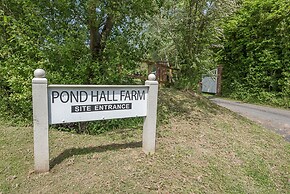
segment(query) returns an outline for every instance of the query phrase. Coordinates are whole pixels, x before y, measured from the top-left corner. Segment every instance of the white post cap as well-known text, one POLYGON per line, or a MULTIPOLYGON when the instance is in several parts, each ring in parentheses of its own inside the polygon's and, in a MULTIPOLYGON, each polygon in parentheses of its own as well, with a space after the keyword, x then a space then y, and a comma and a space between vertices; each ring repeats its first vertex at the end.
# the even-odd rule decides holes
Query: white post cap
POLYGON ((42 69, 36 69, 34 72, 35 79, 36 78, 45 78, 45 71, 42 69))
POLYGON ((149 74, 148 79, 150 81, 155 81, 156 79, 156 78, 155 74, 149 74))

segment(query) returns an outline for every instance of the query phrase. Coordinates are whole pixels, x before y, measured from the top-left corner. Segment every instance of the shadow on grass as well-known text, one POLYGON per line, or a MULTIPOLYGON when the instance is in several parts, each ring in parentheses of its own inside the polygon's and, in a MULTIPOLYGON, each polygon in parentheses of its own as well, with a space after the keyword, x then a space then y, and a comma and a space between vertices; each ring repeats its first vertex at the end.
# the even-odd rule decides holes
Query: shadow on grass
POLYGON ((130 142, 132 143, 118 144, 112 144, 100 146, 91 147, 79 148, 71 148, 66 150, 50 161, 50 169, 54 168, 55 166, 59 164, 66 159, 71 157, 75 155, 84 155, 88 154, 93 153, 103 152, 111 150, 117 150, 131 148, 135 148, 140 147, 142 146, 142 142, 130 142))

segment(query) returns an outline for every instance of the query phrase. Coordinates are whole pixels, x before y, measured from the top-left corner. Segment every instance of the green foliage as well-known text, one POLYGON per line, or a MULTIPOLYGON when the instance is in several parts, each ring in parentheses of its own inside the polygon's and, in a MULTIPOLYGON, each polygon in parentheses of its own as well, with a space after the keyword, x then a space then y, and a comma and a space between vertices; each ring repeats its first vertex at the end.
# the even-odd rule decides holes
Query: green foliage
MULTIPOLYGON (((92 1, 46 1, 27 0, 19 1, 15 0, 7 1, 3 0, 0 6, 0 40, 1 44, 0 53, 0 115, 26 123, 31 123, 32 117, 31 86, 31 81, 33 77, 33 71, 37 68, 42 68, 46 70, 46 76, 50 84, 126 84, 133 81, 127 76, 134 72, 144 53, 144 47, 140 33, 143 29, 145 20, 155 11, 154 4, 151 0, 141 1, 130 1, 125 7, 122 2, 92 1), (102 56, 96 60, 90 47, 90 28, 89 21, 91 16, 90 9, 92 5, 94 9, 93 16, 99 33, 105 31, 106 18, 111 14, 114 19, 112 29, 102 39, 102 56)), ((96 134, 110 129, 139 126, 140 119, 134 119, 101 121, 89 123, 81 123, 56 126, 63 130, 67 130, 82 133, 96 134)))
POLYGON ((290 4, 288 0, 280 0, 276 1, 272 0, 257 0, 253 1, 245 1, 242 8, 228 21, 224 24, 224 32, 225 38, 224 49, 220 52, 224 66, 223 75, 223 95, 235 98, 250 101, 268 103, 288 107, 290 106, 290 78, 289 74, 290 70, 290 38, 289 34, 290 28, 290 12, 289 8, 290 4))
POLYGON ((84 133, 87 134, 94 135, 99 134, 116 129, 142 129, 143 123, 143 118, 127 118, 125 119, 120 119, 104 120, 89 122, 81 122, 77 123, 61 124, 51 126, 58 129, 58 130, 72 132, 80 134, 84 133))
MULTIPOLYGON (((1 45, 0 52, 0 96, 1 112, 5 111, 9 111, 11 115, 14 115, 26 118, 31 116, 30 110, 31 102, 31 82, 33 71, 36 67, 44 67, 47 62, 42 51, 39 47, 40 38, 34 29, 42 25, 40 20, 30 25, 26 25, 29 19, 28 18, 36 20, 37 16, 33 15, 40 10, 30 5, 31 2, 23 2, 21 3, 17 2, 17 7, 9 7, 9 10, 1 9, 0 12, 0 30, 1 36, 0 41, 1 45), (10 12, 12 8, 18 9, 18 15, 10 12), (23 13, 26 17, 19 17, 23 13)), ((15 2, 11 2, 13 6, 15 2)))
MULTIPOLYGON (((192 98, 192 94, 189 92, 182 92, 177 90, 173 88, 160 88, 158 95, 158 99, 157 126, 169 123, 172 118, 179 117, 182 115, 188 115, 190 111, 189 106, 195 104, 196 106, 204 108, 206 111, 215 112, 212 108, 208 108, 209 104, 208 100, 201 98, 192 98), (190 101, 188 99, 192 99, 190 101)), ((138 117, 136 118, 116 119, 108 120, 104 120, 89 122, 70 123, 66 124, 60 124, 51 126, 62 131, 68 131, 78 133, 82 133, 94 135, 99 134, 116 129, 142 129, 143 125, 144 118, 138 117)))
MULTIPOLYGON (((127 10, 118 3, 113 3, 104 8, 104 15, 113 12, 116 16, 116 22, 111 34, 106 41, 106 47, 103 52, 102 61, 92 60, 92 55, 89 46, 89 37, 87 20, 89 16, 88 11, 91 1, 50 1, 46 2, 33 0, 27 0, 19 1, 15 0, 7 1, 1 1, 0 12, 0 31, 1 35, 0 40, 1 45, 0 50, 0 109, 1 115, 20 118, 22 120, 31 121, 32 116, 31 97, 31 81, 33 77, 33 71, 37 68, 42 68, 46 70, 49 83, 62 84, 121 84, 128 83, 130 79, 125 76, 134 72, 137 65, 136 61, 140 61, 142 55, 141 48, 136 47, 138 36, 142 22, 138 24, 138 16, 148 14, 144 5, 149 2, 133 2, 131 9, 134 13, 127 10), (141 10, 139 5, 143 7, 141 10)), ((101 20, 101 16, 96 12, 97 17, 101 20)), ((102 5, 106 4, 105 0, 102 5)))
MULTIPOLYGON (((5 0, 0 3, 0 40, 1 44, 0 53, 0 113, 12 117, 18 117, 30 122, 32 117, 31 96, 31 81, 33 77, 33 71, 37 68, 42 68, 46 70, 49 83, 56 84, 123 84, 132 83, 132 79, 128 75, 133 74, 142 60, 168 60, 181 70, 175 81, 178 88, 189 88, 196 87, 200 78, 200 74, 214 66, 212 46, 219 43, 219 20, 236 8, 235 1, 226 0, 210 1, 203 0, 193 1, 181 0, 183 1, 145 0, 114 1, 76 0, 69 1, 5 0)), ((98 123, 86 125, 85 127, 73 126, 82 132, 88 126, 96 133, 105 129, 107 125, 113 127, 123 125, 113 120, 103 124, 98 123)))
POLYGON ((221 29, 219 25, 222 18, 226 17, 232 13, 238 6, 236 1, 221 0, 213 1, 202 0, 192 1, 185 0, 179 1, 167 0, 169 1, 163 1, 159 13, 154 15, 148 25, 147 31, 148 51, 147 58, 152 58, 157 61, 161 60, 168 61, 173 64, 176 68, 180 69, 177 74, 175 81, 175 85, 179 88, 196 89, 201 78, 201 74, 202 74, 216 67, 214 48, 220 46, 221 29))

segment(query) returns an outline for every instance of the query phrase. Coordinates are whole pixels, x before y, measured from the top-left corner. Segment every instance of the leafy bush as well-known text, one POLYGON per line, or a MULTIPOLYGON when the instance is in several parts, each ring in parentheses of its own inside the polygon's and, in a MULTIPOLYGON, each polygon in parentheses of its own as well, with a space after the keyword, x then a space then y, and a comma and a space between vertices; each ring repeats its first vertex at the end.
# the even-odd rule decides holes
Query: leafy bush
POLYGON ((224 24, 224 33, 225 37, 224 48, 220 53, 222 57, 221 61, 224 65, 223 74, 223 95, 244 100, 274 104, 281 106, 289 107, 290 95, 290 88, 289 86, 290 78, 289 74, 290 70, 290 38, 289 34, 290 28, 290 14, 289 10, 290 2, 286 0, 258 0, 250 1, 246 0, 239 11, 228 21, 224 24))

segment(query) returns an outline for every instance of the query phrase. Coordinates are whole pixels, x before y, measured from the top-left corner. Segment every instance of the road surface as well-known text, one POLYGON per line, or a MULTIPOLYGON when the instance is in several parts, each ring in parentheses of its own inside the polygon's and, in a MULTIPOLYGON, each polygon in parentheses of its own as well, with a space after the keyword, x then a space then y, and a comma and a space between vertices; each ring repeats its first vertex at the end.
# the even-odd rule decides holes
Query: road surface
POLYGON ((290 142, 290 111, 286 110, 279 109, 262 106, 255 105, 244 103, 216 98, 212 98, 211 101, 212 101, 219 105, 238 113, 241 115, 246 117, 253 121, 254 121, 269 129, 273 130, 284 137, 286 140, 290 142))

